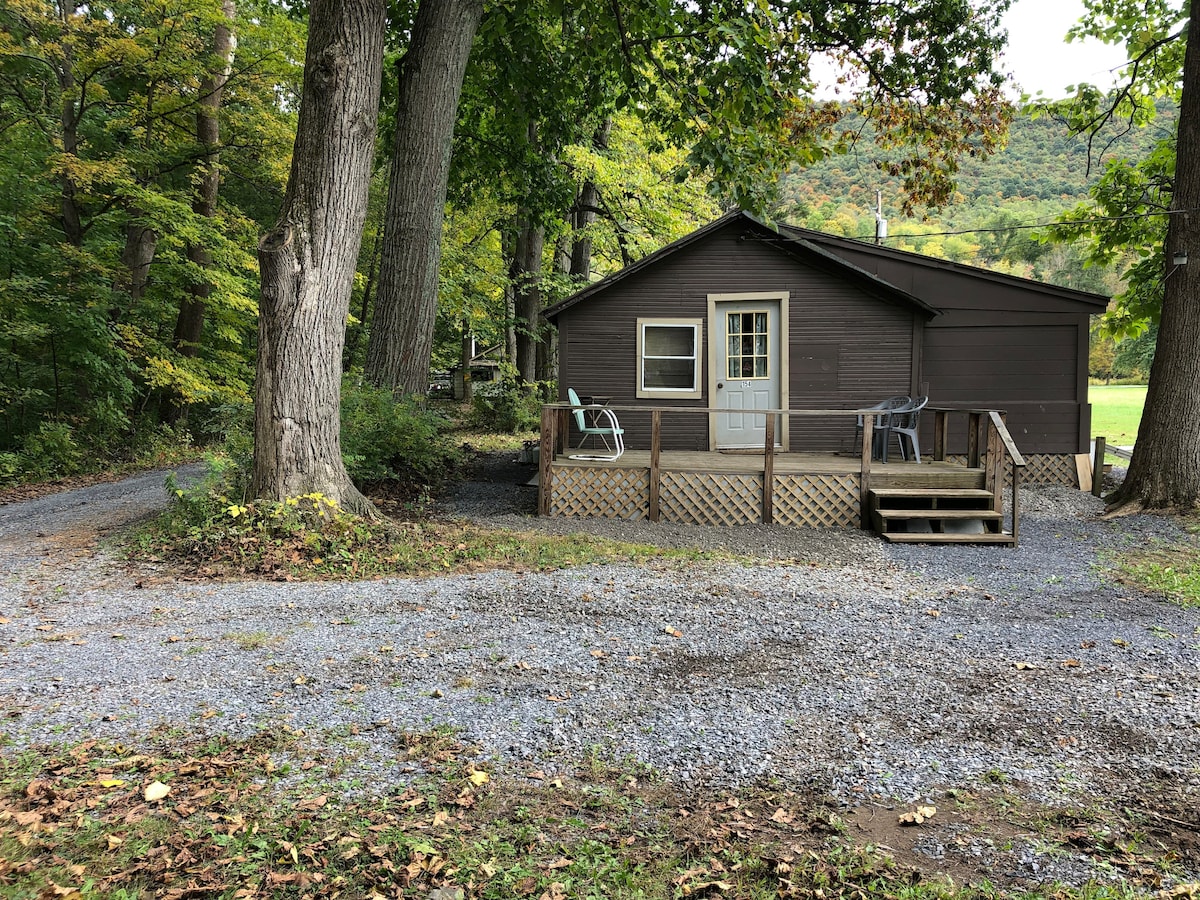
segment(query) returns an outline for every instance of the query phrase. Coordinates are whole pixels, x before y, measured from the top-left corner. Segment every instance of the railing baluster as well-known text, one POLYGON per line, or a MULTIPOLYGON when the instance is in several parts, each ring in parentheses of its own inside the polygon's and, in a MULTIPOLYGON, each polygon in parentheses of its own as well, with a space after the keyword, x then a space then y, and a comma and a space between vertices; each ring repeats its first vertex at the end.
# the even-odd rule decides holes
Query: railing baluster
POLYGON ((551 493, 550 484, 558 418, 557 411, 550 407, 544 406, 542 410, 540 443, 539 450, 539 515, 549 516, 551 509, 551 493))
POLYGON ((765 418, 764 463, 762 505, 762 519, 765 524, 773 524, 773 503, 775 444, 775 415, 768 413, 765 418))
POLYGON ((862 441, 860 463, 860 528, 869 529, 871 525, 870 516, 870 492, 873 434, 874 428, 875 414, 868 412, 863 414, 862 441))
POLYGON ((946 454, 948 414, 946 410, 935 410, 934 417, 934 459, 938 461, 944 461, 946 454))
POLYGON ((658 522, 660 518, 660 501, 661 479, 660 463, 661 449, 661 409, 654 409, 651 413, 651 434, 648 513, 649 520, 653 522, 658 522))

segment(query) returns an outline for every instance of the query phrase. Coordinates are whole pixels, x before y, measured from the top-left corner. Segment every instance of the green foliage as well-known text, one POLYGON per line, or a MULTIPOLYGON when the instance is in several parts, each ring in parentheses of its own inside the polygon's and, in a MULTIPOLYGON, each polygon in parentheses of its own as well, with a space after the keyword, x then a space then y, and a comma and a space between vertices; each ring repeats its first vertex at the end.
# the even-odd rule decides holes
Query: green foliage
POLYGON ((507 365, 502 368, 502 376, 499 380, 476 386, 472 401, 472 425, 481 429, 512 433, 534 430, 540 427, 540 417, 541 405, 556 396, 556 384, 550 381, 529 383, 522 382, 513 366, 507 365))
POLYGON ((720 558, 723 554, 700 551, 663 549, 600 539, 581 534, 561 536, 487 529, 442 523, 397 523, 389 520, 373 521, 348 514, 329 499, 317 493, 288 498, 282 503, 263 501, 241 502, 228 490, 234 471, 227 460, 213 459, 203 480, 182 490, 172 476, 166 484, 172 500, 166 511, 131 537, 128 546, 137 555, 164 558, 186 567, 191 573, 216 577, 254 576, 272 578, 358 578, 392 574, 423 574, 500 567, 543 571, 585 564, 635 561, 656 558, 686 561, 720 558))
POLYGON ((64 422, 43 422, 37 430, 25 436, 19 454, 23 464, 24 474, 36 480, 42 480, 57 474, 70 475, 80 470, 84 452, 75 439, 72 427, 64 422))
POLYGON ((1134 5, 1117 0, 1088 0, 1084 17, 1072 31, 1073 36, 1096 38, 1111 44, 1124 44, 1132 63, 1123 74, 1124 84, 1108 95, 1088 84, 1076 85, 1073 97, 1042 107, 1063 119, 1074 132, 1088 137, 1089 147, 1104 146, 1104 129, 1116 126, 1141 135, 1141 141, 1152 140, 1152 149, 1136 156, 1118 154, 1107 161, 1102 175, 1091 190, 1090 201, 1073 209, 1052 232, 1053 239, 1084 241, 1090 262, 1105 264, 1121 259, 1127 262, 1126 289, 1119 293, 1104 320, 1105 330, 1117 337, 1137 336, 1158 320, 1163 298, 1165 243, 1176 162, 1176 122, 1161 118, 1163 105, 1177 105, 1182 98, 1184 40, 1189 4, 1160 0, 1134 5))
POLYGON ((397 401, 390 391, 355 385, 344 388, 342 396, 341 439, 344 463, 356 485, 362 486, 385 481, 397 482, 411 489, 419 490, 440 484, 452 470, 458 457, 446 434, 446 421, 437 413, 421 407, 412 397, 397 401))
POLYGON ((286 498, 283 502, 258 501, 242 504, 224 491, 229 470, 216 467, 199 484, 182 490, 172 480, 167 483, 174 499, 164 514, 133 540, 140 552, 161 553, 196 563, 201 573, 218 571, 276 576, 304 569, 319 575, 368 575, 373 569, 362 569, 362 564, 375 558, 381 545, 386 546, 392 527, 343 512, 334 501, 318 493, 286 498))
MULTIPOLYGON (((270 4, 239 4, 237 63, 226 87, 220 118, 223 185, 215 219, 193 211, 197 176, 196 111, 198 89, 208 69, 214 29, 226 20, 219 0, 187 4, 117 1, 61 7, 43 3, 0 4, 0 283, 0 326, 6 338, 0 349, 0 452, 17 452, 45 421, 69 422, 76 441, 115 458, 118 447, 157 433, 159 412, 192 404, 208 406, 246 398, 253 368, 257 273, 253 250, 258 232, 277 214, 296 110, 294 84, 303 45, 302 29, 270 4), (173 336, 181 308, 195 299, 198 285, 205 294, 204 332, 199 345, 182 346, 173 336), (199 247, 213 262, 201 268, 191 258, 199 247), (144 270, 134 263, 138 247, 148 248, 144 270)), ((45 475, 69 472, 69 457, 61 469, 42 467, 45 475)))

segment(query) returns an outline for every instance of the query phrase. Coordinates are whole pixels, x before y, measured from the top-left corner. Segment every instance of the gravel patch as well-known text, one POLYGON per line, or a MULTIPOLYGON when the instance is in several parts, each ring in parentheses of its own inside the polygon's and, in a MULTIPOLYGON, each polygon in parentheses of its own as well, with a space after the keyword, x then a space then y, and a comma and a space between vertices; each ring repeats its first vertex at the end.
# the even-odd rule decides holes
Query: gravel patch
POLYGON ((26 745, 92 738, 135 740, 162 726, 238 735, 286 723, 347 754, 347 733, 361 769, 381 791, 408 777, 395 764, 397 731, 450 725, 490 758, 554 769, 591 754, 646 764, 686 784, 744 785, 772 778, 810 786, 845 804, 910 802, 998 777, 1022 783, 1027 797, 1054 805, 1117 792, 1152 776, 1195 798, 1200 792, 1200 614, 1117 585, 1104 576, 1104 554, 1179 536, 1174 520, 1146 515, 1102 522, 1094 497, 1060 488, 1026 490, 1020 548, 892 546, 860 531, 681 527, 599 520, 539 520, 531 516, 534 490, 517 486, 531 471, 500 458, 485 460, 445 510, 486 524, 547 531, 575 531, 672 546, 717 547, 763 560, 756 564, 713 563, 586 566, 548 574, 496 572, 343 584, 191 583, 122 564, 104 551, 64 549, 53 538, 71 529, 143 515, 163 500, 150 488, 155 476, 0 509, 0 698, 9 752, 26 745))

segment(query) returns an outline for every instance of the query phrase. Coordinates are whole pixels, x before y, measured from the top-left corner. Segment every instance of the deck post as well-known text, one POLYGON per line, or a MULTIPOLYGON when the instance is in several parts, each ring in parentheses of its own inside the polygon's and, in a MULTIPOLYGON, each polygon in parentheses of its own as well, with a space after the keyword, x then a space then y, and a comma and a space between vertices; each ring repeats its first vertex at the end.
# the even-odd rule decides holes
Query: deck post
POLYGON ((558 437, 556 451, 561 454, 567 453, 569 446, 570 420, 570 412, 566 409, 557 410, 558 437))
POLYGON ((661 409, 654 409, 651 414, 651 435, 648 510, 649 521, 658 522, 660 518, 660 506, 661 472, 660 467, 661 445, 661 409))
POLYGON ((765 524, 773 524, 773 496, 775 449, 775 414, 767 414, 765 425, 763 484, 762 505, 762 519, 765 524))
POLYGON ((1093 461, 1092 486, 1091 493, 1096 497, 1100 497, 1102 493, 1102 484, 1104 468, 1104 460, 1106 449, 1106 436, 1096 436, 1093 461))
POLYGON ((1012 529, 1013 547, 1018 546, 1019 538, 1019 486, 1022 468, 1021 466, 1013 466, 1013 474, 1011 500, 1012 514, 1012 529))
POLYGON ((936 410, 934 416, 934 459, 938 461, 944 461, 946 454, 948 413, 944 410, 936 410))
POLYGON ((971 468, 979 468, 981 461, 980 433, 982 422, 982 414, 975 412, 970 412, 968 418, 968 433, 967 466, 971 468))
POLYGON ((993 509, 997 512, 1002 512, 1003 504, 1003 485, 1005 454, 998 430, 989 418, 987 422, 986 471, 986 486, 993 494, 993 509))
POLYGON ((860 528, 869 529, 871 524, 870 509, 870 489, 872 454, 874 423, 875 417, 874 413, 864 413, 863 418, 862 439, 860 469, 860 528))
POLYGON ((539 452, 539 498, 538 507, 539 515, 549 517, 551 509, 551 466, 556 440, 556 427, 559 418, 557 410, 543 405, 541 417, 541 430, 539 452))

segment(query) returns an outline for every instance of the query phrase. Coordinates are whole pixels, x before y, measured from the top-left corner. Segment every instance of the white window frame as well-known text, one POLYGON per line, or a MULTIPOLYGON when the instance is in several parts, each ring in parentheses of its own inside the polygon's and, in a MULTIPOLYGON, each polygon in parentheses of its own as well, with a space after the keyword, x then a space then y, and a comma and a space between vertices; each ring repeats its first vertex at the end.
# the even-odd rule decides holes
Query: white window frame
POLYGON ((699 318, 638 318, 636 322, 637 334, 637 370, 636 397, 641 398, 656 398, 669 397, 677 399, 701 399, 703 395, 702 369, 704 360, 703 349, 704 320, 699 318), (693 357, 651 357, 654 358, 691 359, 693 363, 693 384, 691 388, 646 387, 644 383, 644 336, 646 327, 670 327, 691 328, 693 332, 693 357))

